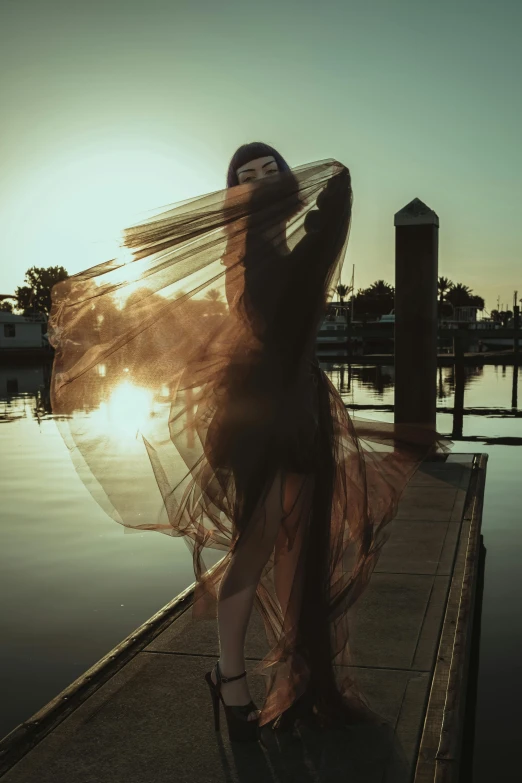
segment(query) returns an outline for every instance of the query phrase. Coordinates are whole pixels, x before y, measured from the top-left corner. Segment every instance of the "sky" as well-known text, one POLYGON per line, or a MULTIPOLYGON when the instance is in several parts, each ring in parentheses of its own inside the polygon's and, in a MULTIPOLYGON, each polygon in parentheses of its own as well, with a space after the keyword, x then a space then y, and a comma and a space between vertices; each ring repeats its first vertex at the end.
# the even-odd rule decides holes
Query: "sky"
POLYGON ((236 148, 247 141, 265 141, 279 150, 291 166, 333 157, 350 168, 354 195, 352 226, 341 280, 349 284, 354 263, 356 290, 381 278, 394 286, 394 214, 417 196, 439 215, 439 274, 469 287, 486 300, 486 311, 502 306, 512 308, 514 290, 522 300, 522 50, 522 2, 518 0, 441 0, 429 3, 416 0, 262 0, 88 0, 0 0, 0 294, 13 294, 30 266, 63 265, 71 275, 109 258, 122 229, 157 208, 224 188, 227 165, 236 148))

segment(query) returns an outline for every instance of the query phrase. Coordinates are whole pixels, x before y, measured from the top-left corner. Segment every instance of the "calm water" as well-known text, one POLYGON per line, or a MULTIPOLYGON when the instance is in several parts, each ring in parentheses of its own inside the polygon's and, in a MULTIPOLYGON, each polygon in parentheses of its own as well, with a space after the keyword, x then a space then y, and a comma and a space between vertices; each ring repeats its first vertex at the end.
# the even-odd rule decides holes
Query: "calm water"
MULTIPOLYGON (((2 543, 0 555, 1 603, 0 733, 1 737, 34 713, 194 580, 190 554, 183 540, 149 532, 131 534, 105 515, 78 479, 52 416, 46 412, 47 374, 44 367, 0 367, 0 516, 2 543)), ((466 367, 456 390, 453 368, 439 369, 437 429, 455 439, 454 452, 489 453, 482 532, 486 549, 486 563, 476 725, 475 781, 494 781, 519 768, 522 686, 522 411, 517 398, 522 369, 499 366, 466 367)), ((393 421, 393 367, 324 366, 349 405, 363 406, 365 416, 393 421)), ((223 556, 219 551, 207 559, 209 564, 223 556)))

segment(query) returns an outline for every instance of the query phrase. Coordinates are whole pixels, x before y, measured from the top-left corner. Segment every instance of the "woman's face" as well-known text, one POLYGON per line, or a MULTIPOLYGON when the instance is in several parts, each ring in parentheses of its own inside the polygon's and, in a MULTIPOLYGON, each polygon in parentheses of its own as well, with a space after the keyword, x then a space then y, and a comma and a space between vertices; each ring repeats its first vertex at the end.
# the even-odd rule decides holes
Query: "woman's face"
POLYGON ((279 173, 278 165, 273 156, 265 156, 250 161, 237 169, 238 183, 242 184, 250 181, 259 179, 279 173))

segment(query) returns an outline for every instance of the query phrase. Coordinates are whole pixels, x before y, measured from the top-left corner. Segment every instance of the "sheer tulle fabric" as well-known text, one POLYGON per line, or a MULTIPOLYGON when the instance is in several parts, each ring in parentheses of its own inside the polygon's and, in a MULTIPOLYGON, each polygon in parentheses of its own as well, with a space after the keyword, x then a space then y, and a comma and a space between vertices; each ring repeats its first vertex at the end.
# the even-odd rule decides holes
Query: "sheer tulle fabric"
POLYGON ((367 585, 403 491, 422 460, 434 452, 447 453, 452 443, 430 429, 350 417, 338 393, 315 359, 315 335, 340 275, 350 228, 352 196, 349 170, 335 160, 324 160, 282 174, 184 202, 124 231, 121 256, 71 277, 54 287, 49 332, 55 352, 51 391, 52 407, 80 477, 110 517, 130 529, 153 530, 184 538, 192 552, 196 585, 193 619, 215 617, 222 574, 230 567, 222 598, 257 583, 256 605, 263 619, 270 650, 254 671, 266 677, 266 698, 260 718, 261 726, 297 704, 306 703, 321 726, 372 718, 354 681, 342 674, 351 662, 348 643, 350 610, 367 585), (205 547, 226 552, 218 566, 208 570, 203 559, 205 547))

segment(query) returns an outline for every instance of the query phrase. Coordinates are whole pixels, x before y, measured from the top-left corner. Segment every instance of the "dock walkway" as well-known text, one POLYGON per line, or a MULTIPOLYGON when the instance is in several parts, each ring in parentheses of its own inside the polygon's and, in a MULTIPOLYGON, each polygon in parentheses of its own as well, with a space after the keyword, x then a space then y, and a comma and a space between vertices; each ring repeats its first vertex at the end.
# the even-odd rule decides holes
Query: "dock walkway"
MULTIPOLYGON (((487 454, 450 454, 447 458, 423 462, 403 495, 397 516, 390 525, 391 533, 368 587, 359 602, 352 637, 354 664, 350 669, 373 707, 390 723, 382 727, 353 726, 349 730, 318 733, 303 729, 283 738, 263 728, 263 746, 230 745, 226 732, 215 734, 208 688, 202 677, 218 656, 216 621, 191 621, 192 586, 171 602, 48 705, 0 742, 0 777, 4 783, 322 783, 348 780, 352 783, 450 783, 458 780, 478 566, 487 454)), ((249 671, 267 650, 261 619, 254 611, 248 632, 246 654, 249 671)), ((253 699, 263 702, 263 677, 249 679, 253 699)))

